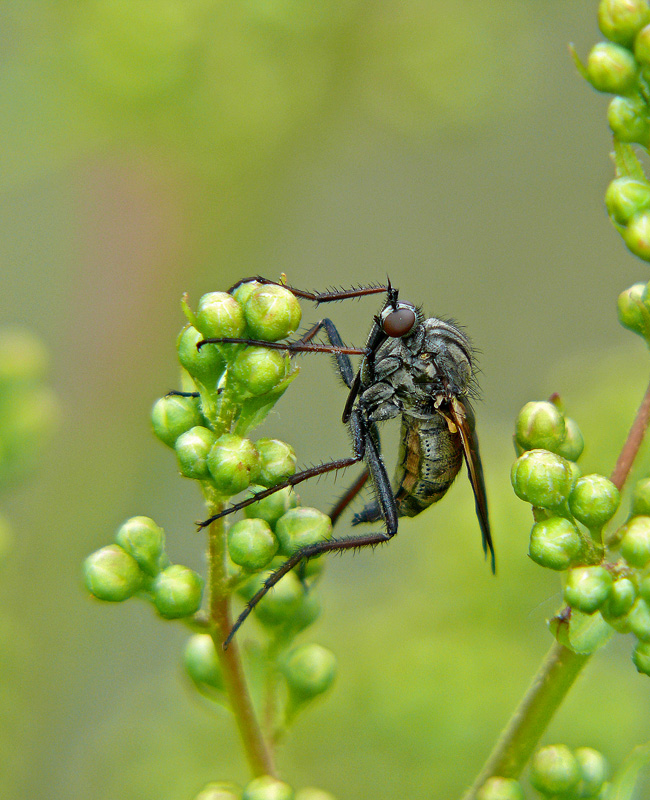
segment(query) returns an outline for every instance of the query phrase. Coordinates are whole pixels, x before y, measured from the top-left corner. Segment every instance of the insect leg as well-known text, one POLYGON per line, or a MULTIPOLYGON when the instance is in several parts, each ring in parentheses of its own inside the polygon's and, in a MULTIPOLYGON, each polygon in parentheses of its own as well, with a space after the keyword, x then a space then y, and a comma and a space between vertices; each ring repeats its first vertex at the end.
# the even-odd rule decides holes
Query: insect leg
POLYGON ((197 392, 186 392, 175 390, 171 390, 164 396, 168 397, 172 396, 189 397, 199 397, 201 393, 197 392))
POLYGON ((328 302, 337 301, 381 293, 386 293, 391 288, 381 285, 375 285, 363 286, 346 290, 341 289, 322 292, 312 292, 301 290, 286 284, 264 278, 260 276, 252 276, 239 281, 228 290, 228 293, 232 293, 242 284, 255 281, 264 285, 276 285, 281 286, 297 297, 315 302, 317 304, 328 302))
POLYGON ((302 561, 330 552, 341 551, 376 545, 389 541, 397 532, 397 511, 388 476, 373 435, 359 412, 355 411, 350 420, 355 446, 365 449, 365 456, 369 471, 378 490, 380 507, 386 523, 387 530, 361 535, 321 541, 304 547, 297 551, 280 567, 268 577, 261 588, 250 600, 234 624, 223 645, 225 649, 248 616, 263 597, 285 575, 302 561))

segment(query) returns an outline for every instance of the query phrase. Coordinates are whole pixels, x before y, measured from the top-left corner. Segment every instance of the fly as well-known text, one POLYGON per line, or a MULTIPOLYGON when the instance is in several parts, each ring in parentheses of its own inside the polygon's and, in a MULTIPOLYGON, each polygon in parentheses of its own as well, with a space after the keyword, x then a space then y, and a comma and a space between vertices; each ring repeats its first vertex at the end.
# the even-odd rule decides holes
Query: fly
MULTIPOLYGON (((207 339, 200 343, 236 343, 281 350, 291 353, 322 352, 334 355, 348 394, 341 420, 350 427, 353 445, 352 456, 311 467, 227 509, 203 522, 200 527, 287 487, 319 475, 364 462, 364 471, 331 511, 332 522, 337 519, 370 478, 376 490, 376 498, 353 517, 352 524, 384 520, 385 530, 321 541, 298 550, 268 578, 242 611, 224 644, 225 648, 261 598, 288 572, 303 561, 324 553, 377 545, 388 541, 397 533, 399 517, 414 517, 444 496, 465 461, 473 492, 484 552, 489 553, 493 573, 496 564, 490 527, 484 479, 473 410, 470 401, 476 371, 471 344, 465 334, 452 322, 427 317, 413 304, 399 300, 399 293, 389 282, 388 286, 363 287, 346 291, 306 292, 280 283, 295 296, 318 304, 384 292, 387 298, 379 314, 375 317, 364 348, 346 347, 332 321, 326 317, 314 325, 301 339, 293 342, 268 342, 237 338, 207 339), (401 416, 399 455, 392 484, 382 458, 378 423, 401 416), (349 356, 361 355, 361 364, 355 373, 349 356), (328 339, 328 345, 312 341, 320 332, 328 339)), ((257 277, 244 279, 228 290, 253 280, 266 285, 276 282, 257 277)))

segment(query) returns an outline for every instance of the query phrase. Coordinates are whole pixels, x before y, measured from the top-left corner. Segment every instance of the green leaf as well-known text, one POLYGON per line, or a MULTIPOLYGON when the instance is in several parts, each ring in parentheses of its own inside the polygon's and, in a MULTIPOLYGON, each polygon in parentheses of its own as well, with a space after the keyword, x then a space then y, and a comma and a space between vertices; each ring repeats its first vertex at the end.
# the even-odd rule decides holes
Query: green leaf
POLYGON ((633 800, 634 794, 639 772, 650 763, 650 743, 637 746, 625 760, 615 776, 612 780, 607 793, 607 800, 633 800))
POLYGON ((599 612, 588 614, 583 613, 576 609, 571 609, 570 615, 563 612, 549 620, 549 628, 559 643, 578 654, 590 654, 604 645, 614 635, 614 630, 603 618, 599 612))
POLYGON ((633 147, 629 144, 621 142, 614 136, 614 152, 611 154, 615 164, 616 173, 617 177, 630 177, 642 181, 647 181, 642 166, 635 153, 633 147))

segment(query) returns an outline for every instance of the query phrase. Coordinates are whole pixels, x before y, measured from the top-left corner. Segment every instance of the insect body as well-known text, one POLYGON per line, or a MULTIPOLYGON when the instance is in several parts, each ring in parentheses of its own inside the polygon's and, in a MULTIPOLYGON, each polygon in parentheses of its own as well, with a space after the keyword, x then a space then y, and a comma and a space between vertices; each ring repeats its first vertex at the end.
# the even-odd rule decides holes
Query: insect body
MULTIPOLYGON (((383 520, 386 530, 316 542, 297 551, 278 569, 270 575, 233 626, 225 646, 260 599, 286 573, 301 562, 323 553, 376 545, 390 540, 396 533, 400 516, 415 516, 445 495, 465 460, 474 494, 484 551, 490 553, 493 572, 495 564, 482 468, 470 400, 475 369, 470 341, 453 323, 426 317, 414 305, 398 300, 398 291, 390 286, 320 293, 305 292, 286 286, 294 295, 322 303, 381 292, 388 295, 380 314, 376 316, 364 348, 346 348, 331 320, 325 318, 311 328, 300 340, 293 342, 265 342, 242 339, 208 339, 204 341, 256 345, 291 352, 322 352, 334 355, 343 380, 349 391, 342 418, 349 426, 353 442, 353 455, 299 472, 283 482, 229 508, 201 524, 206 525, 214 519, 240 509, 287 486, 293 486, 314 476, 365 462, 364 472, 337 505, 331 516, 335 522, 370 476, 377 498, 353 517, 353 524, 383 520), (400 416, 401 420, 400 448, 394 479, 391 485, 381 453, 378 423, 400 416), (361 355, 360 369, 354 372, 349 355, 361 355), (322 331, 330 344, 315 343, 313 339, 322 331)), ((246 279, 268 284, 273 282, 258 277, 246 279)))

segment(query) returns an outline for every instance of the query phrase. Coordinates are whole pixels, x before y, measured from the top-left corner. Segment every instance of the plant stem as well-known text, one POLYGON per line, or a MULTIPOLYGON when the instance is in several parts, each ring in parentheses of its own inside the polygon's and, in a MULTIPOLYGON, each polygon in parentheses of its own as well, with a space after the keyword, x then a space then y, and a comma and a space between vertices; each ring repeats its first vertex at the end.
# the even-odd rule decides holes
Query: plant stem
MULTIPOLYGON (((495 747, 473 785, 463 796, 463 800, 475 800, 477 791, 489 777, 496 776, 515 778, 519 776, 558 708, 591 654, 577 654, 556 642, 550 649, 527 692, 504 730, 495 747)), ((650 388, 649 384, 610 478, 620 491, 625 484, 648 428, 650 417, 650 388)))
POLYGON ((589 656, 577 654, 556 642, 552 646, 528 690, 504 731, 474 784, 464 796, 462 800, 474 800, 476 793, 487 779, 492 776, 514 778, 518 777, 555 713, 589 656))
POLYGON ((211 633, 219 657, 231 709, 235 717, 253 776, 276 775, 272 753, 264 738, 257 720, 250 695, 247 687, 237 643, 232 642, 226 651, 222 646, 231 628, 230 600, 225 562, 225 534, 223 520, 218 518, 209 527, 209 569, 211 633))

